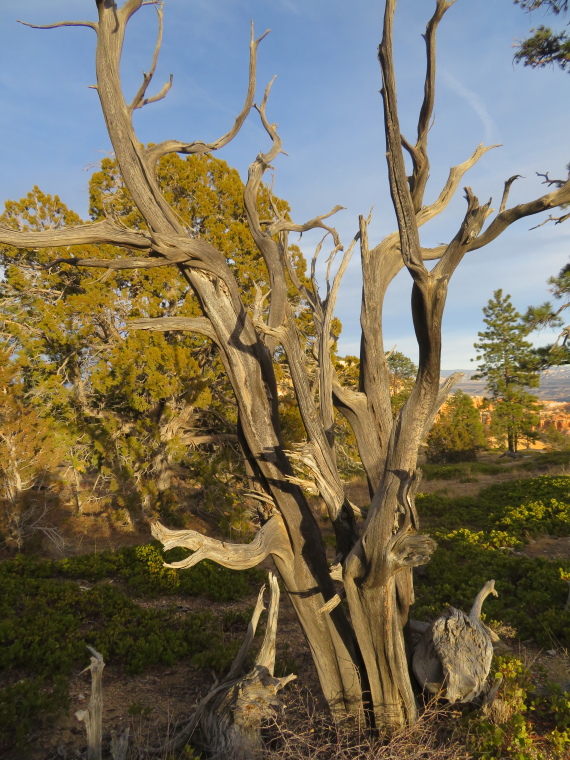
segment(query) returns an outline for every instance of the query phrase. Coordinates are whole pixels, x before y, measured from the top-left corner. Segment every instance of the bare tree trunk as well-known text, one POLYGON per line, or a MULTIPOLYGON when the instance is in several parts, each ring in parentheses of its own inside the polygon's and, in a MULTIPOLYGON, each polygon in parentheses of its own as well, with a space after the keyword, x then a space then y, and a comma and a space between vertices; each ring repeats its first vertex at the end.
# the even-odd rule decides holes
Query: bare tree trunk
MULTIPOLYGON (((262 308, 246 309, 236 276, 225 255, 187 229, 162 195, 156 177, 157 161, 170 153, 203 154, 223 148, 238 132, 253 106, 258 40, 251 38, 249 82, 244 106, 230 130, 215 142, 169 140, 145 147, 138 140, 132 124, 133 111, 167 95, 169 83, 155 96, 145 97, 156 68, 162 32, 162 5, 141 0, 125 0, 120 7, 108 0, 96 0, 99 21, 55 24, 90 27, 97 35, 97 91, 123 180, 145 222, 145 229, 127 229, 110 220, 38 232, 0 228, 0 243, 25 248, 108 243, 138 253, 115 259, 67 259, 56 262, 115 270, 176 266, 200 304, 203 316, 135 320, 128 329, 189 330, 208 337, 216 345, 234 391, 239 417, 239 437, 250 472, 269 507, 254 541, 246 546, 217 542, 190 531, 171 531, 155 525, 155 533, 167 546, 182 545, 195 551, 181 566, 189 567, 206 557, 236 569, 253 566, 272 555, 311 648, 324 695, 335 714, 367 707, 376 725, 392 729, 416 717, 404 634, 413 597, 412 568, 427 561, 435 543, 420 532, 413 498, 420 478, 416 470, 417 451, 456 378, 451 378, 439 388, 442 320, 449 281, 464 255, 493 241, 514 221, 570 202, 570 181, 534 201, 506 208, 511 180, 506 181, 499 211, 483 232, 483 224, 494 211, 466 188, 467 209, 452 240, 429 250, 421 245, 419 228, 446 208, 467 171, 490 149, 480 145, 464 163, 453 167, 437 199, 426 206, 423 198, 429 171, 427 145, 435 98, 435 39, 437 27, 454 0, 437 0, 426 30, 426 71, 415 145, 403 137, 399 122, 391 35, 397 0, 385 0, 382 42, 379 48, 389 182, 398 228, 373 249, 368 248, 368 219, 361 217, 353 242, 344 250, 337 231, 324 222, 340 207, 300 225, 273 208, 273 219, 259 219, 258 198, 264 174, 282 150, 276 127, 266 117, 269 86, 257 110, 272 146, 251 164, 243 201, 252 237, 266 265, 270 292, 259 293, 262 300, 271 296, 266 319, 262 308), (391 412, 388 364, 382 336, 383 299, 390 282, 404 266, 412 281, 412 314, 419 351, 419 368, 414 390, 394 420, 391 412), (360 243, 363 278, 361 317, 362 334, 359 390, 343 387, 334 372, 332 322, 340 282, 356 243, 360 243), (141 7, 151 5, 158 11, 159 38, 150 70, 131 104, 125 101, 119 74, 124 35, 129 20, 141 7), (355 433, 372 500, 365 524, 360 529, 345 494, 336 463, 333 403, 345 416, 355 433), (297 276, 288 245, 288 233, 322 229, 332 239, 326 297, 321 297, 315 275, 319 244, 312 266, 310 287, 297 276), (286 357, 307 439, 301 451, 286 452, 279 427, 277 384, 273 364, 278 344, 286 357), (324 501, 336 535, 337 561, 329 569, 319 527, 299 486, 293 464, 307 469, 324 501), (314 319, 310 341, 301 332, 288 295, 291 286, 314 319), (331 573, 345 585, 350 621, 339 602, 331 573), (316 365, 315 386, 309 382, 306 353, 316 365), (341 261, 331 282, 332 259, 343 250, 341 261), (412 173, 408 176, 403 150, 409 154, 412 173), (429 270, 424 262, 437 261, 429 270)), ((158 461, 159 478, 167 475, 158 461)))

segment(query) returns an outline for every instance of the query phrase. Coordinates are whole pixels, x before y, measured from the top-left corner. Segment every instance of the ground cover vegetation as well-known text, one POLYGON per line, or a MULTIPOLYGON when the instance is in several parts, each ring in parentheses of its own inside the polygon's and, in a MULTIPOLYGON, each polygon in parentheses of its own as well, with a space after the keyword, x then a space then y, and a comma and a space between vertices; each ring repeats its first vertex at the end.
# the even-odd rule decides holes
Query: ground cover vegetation
MULTIPOLYGON (((508 209, 508 196, 514 177, 505 182, 498 212, 479 202, 470 188, 466 188, 467 210, 446 243, 430 249, 421 246, 419 228, 446 208, 467 171, 490 149, 480 145, 463 164, 453 167, 433 203, 425 206, 424 195, 429 173, 428 136, 434 110, 436 31, 452 2, 438 0, 426 30, 426 70, 415 145, 400 134, 391 35, 396 1, 387 0, 379 50, 389 179, 398 230, 370 249, 367 218, 360 217, 358 232, 346 250, 325 215, 297 225, 261 180, 282 149, 281 139, 267 117, 269 86, 257 109, 271 145, 253 161, 243 191, 243 216, 255 246, 250 252, 264 276, 250 288, 244 282, 239 241, 224 233, 219 241, 200 217, 189 223, 176 208, 177 189, 169 185, 168 164, 185 161, 175 154, 200 157, 218 150, 234 138, 254 105, 257 41, 252 34, 250 76, 245 105, 231 130, 214 143, 169 141, 144 147, 137 139, 132 122, 133 111, 166 95, 168 86, 157 96, 145 97, 157 64, 161 34, 150 69, 132 102, 122 92, 118 74, 123 36, 130 18, 144 6, 155 6, 162 25, 161 3, 127 0, 122 5, 96 0, 97 21, 77 22, 97 33, 97 88, 117 162, 99 182, 103 194, 112 179, 114 189, 93 208, 93 219, 86 223, 56 205, 49 224, 36 217, 32 203, 16 209, 0 228, 2 245, 25 252, 13 277, 14 292, 8 294, 16 314, 42 307, 26 302, 34 282, 19 282, 17 278, 47 272, 63 281, 53 298, 61 305, 61 288, 72 293, 80 267, 106 271, 91 283, 97 302, 92 319, 65 333, 58 322, 52 341, 57 345, 94 331, 110 353, 131 346, 128 360, 96 369, 91 381, 96 396, 87 400, 90 417, 105 420, 103 444, 135 484, 148 484, 137 498, 147 514, 159 498, 153 490, 181 454, 160 425, 175 420, 181 431, 201 393, 207 396, 214 378, 184 371, 203 354, 218 358, 234 393, 234 433, 243 459, 258 532, 252 544, 231 544, 189 530, 173 531, 156 522, 152 529, 166 547, 183 546, 197 551, 177 565, 188 568, 207 557, 234 569, 249 569, 271 555, 310 644, 324 697, 333 715, 366 714, 369 725, 393 731, 417 720, 418 708, 408 666, 405 638, 413 592, 413 568, 426 564, 435 548, 434 540, 420 532, 414 501, 418 486, 417 451, 457 377, 440 384, 441 326, 448 283, 464 255, 494 241, 513 221, 564 205, 570 200, 570 183, 562 182, 542 197, 508 209), (394 276, 405 267, 411 277, 414 326, 419 348, 419 368, 400 406, 390 393, 390 355, 384 349, 381 325, 383 297, 394 276), (338 372, 334 307, 342 277, 355 245, 359 244, 363 271, 362 342, 357 389, 338 372), (356 511, 345 495, 336 450, 335 407, 350 426, 372 498, 366 522, 357 524, 356 511), (321 297, 313 273, 306 278, 297 252, 289 246, 288 233, 322 228, 331 243, 326 297, 321 297), (336 569, 331 573, 319 525, 303 490, 308 478, 320 494, 334 532, 336 569), (107 318, 108 298, 119 301, 110 277, 125 285, 119 292, 128 305, 114 326, 107 318), (107 415, 95 403, 98 386, 110 395, 123 416, 107 415), (130 286, 139 276, 152 282, 151 292, 130 312, 138 291, 130 286), (288 448, 286 420, 301 424, 302 444, 288 448), (278 382, 285 373, 294 392, 280 398, 278 382), (132 463, 130 451, 149 463, 147 471, 132 463), (114 435, 124 420, 126 438, 114 435), (336 272, 331 268, 336 254, 341 259, 336 272), (151 451, 141 456, 141 445, 148 443, 151 451)), ((72 384, 81 409, 85 368, 77 364, 86 351, 85 344, 75 346, 59 367, 70 378, 55 389, 55 399, 72 384)), ((34 375, 37 353, 21 369, 23 380, 34 375)), ((77 319, 71 309, 62 316, 66 325, 77 319)), ((194 189, 183 187, 181 194, 191 198, 194 189)), ((89 288, 78 287, 81 299, 89 288)))
MULTIPOLYGON (((87 643, 95 647, 106 659, 134 675, 154 666, 190 662, 194 668, 212 668, 220 677, 227 670, 241 642, 249 616, 247 610, 222 612, 207 604, 207 611, 181 612, 177 606, 155 608, 141 601, 198 595, 214 603, 253 598, 265 574, 258 569, 237 573, 206 561, 187 571, 164 567, 164 554, 157 543, 53 561, 21 555, 0 563, 0 574, 3 591, 0 622, 0 672, 4 687, 0 692, 1 738, 5 752, 24 752, 31 729, 51 720, 68 705, 67 678, 85 663, 87 643)), ((570 560, 524 556, 527 540, 541 535, 568 536, 570 525, 570 475, 542 475, 529 479, 498 482, 470 497, 448 497, 440 493, 417 495, 417 504, 428 530, 439 543, 430 563, 417 574, 413 619, 433 620, 448 604, 466 610, 484 581, 493 576, 499 595, 487 602, 485 621, 504 638, 511 651, 499 650, 490 676, 503 678, 497 707, 487 710, 472 706, 439 715, 430 751, 438 758, 438 742, 462 747, 469 757, 517 760, 563 756, 570 746, 570 684, 550 682, 536 667, 531 671, 520 653, 520 642, 562 652, 570 646, 570 610, 567 606, 570 560)), ((318 721, 318 727, 305 725, 294 757, 332 742, 331 727, 318 721)), ((353 735, 338 735, 333 746, 347 758, 372 756, 373 745, 353 735)), ((284 752, 292 725, 279 723, 274 727, 284 752)), ((188 553, 178 548, 166 555, 169 561, 181 560, 188 553)), ((488 463, 486 474, 504 472, 504 465, 488 463)), ((460 475, 464 463, 445 467, 460 475)), ((427 473, 440 477, 442 467, 427 473)), ((296 713, 291 721, 308 720, 296 713)))
MULTIPOLYGON (((208 668, 220 673, 227 669, 239 647, 249 619, 249 612, 219 611, 206 603, 201 611, 183 614, 175 605, 159 608, 141 605, 136 599, 150 600, 159 597, 200 597, 211 602, 228 602, 252 596, 263 582, 264 574, 254 569, 240 574, 206 561, 191 574, 164 568, 164 556, 156 543, 140 546, 53 561, 20 556, 0 562, 0 680, 0 746, 5 751, 25 752, 30 731, 65 707, 68 701, 68 677, 84 664, 88 644, 100 651, 107 661, 122 666, 127 674, 135 675, 150 667, 187 661, 197 668, 208 668)), ((169 559, 180 559, 188 553, 174 549, 169 559)))

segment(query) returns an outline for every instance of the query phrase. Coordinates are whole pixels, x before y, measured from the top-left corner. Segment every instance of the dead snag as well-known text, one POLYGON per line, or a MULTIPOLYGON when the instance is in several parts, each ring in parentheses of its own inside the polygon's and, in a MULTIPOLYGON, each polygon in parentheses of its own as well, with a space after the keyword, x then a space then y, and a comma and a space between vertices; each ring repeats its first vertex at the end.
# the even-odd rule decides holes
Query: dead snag
POLYGON ((162 747, 146 750, 150 754, 157 754, 182 747, 199 726, 202 736, 202 740, 209 755, 215 758, 231 758, 235 760, 249 760, 255 753, 263 748, 261 729, 263 721, 274 713, 275 709, 282 706, 277 694, 287 683, 296 678, 294 674, 281 678, 274 677, 276 636, 280 593, 276 576, 269 572, 270 600, 266 630, 263 643, 252 669, 245 674, 245 664, 264 605, 263 600, 265 585, 260 591, 245 639, 226 677, 221 684, 216 683, 198 705, 191 719, 180 732, 162 747))
POLYGON ((103 704, 102 685, 102 674, 105 664, 102 655, 88 645, 88 648, 92 654, 91 664, 82 672, 91 671, 92 687, 91 696, 88 705, 87 710, 81 710, 74 713, 77 719, 85 723, 87 734, 87 760, 102 760, 102 708, 103 704))

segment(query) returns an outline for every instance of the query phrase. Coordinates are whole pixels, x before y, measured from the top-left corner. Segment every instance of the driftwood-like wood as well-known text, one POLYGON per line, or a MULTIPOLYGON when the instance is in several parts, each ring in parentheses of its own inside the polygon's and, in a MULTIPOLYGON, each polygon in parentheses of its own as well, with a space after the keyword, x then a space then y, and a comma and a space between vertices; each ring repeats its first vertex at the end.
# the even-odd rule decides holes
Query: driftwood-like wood
POLYGON ((477 596, 469 615, 451 607, 433 622, 423 634, 414 652, 413 661, 413 669, 419 684, 433 694, 440 694, 451 703, 460 702, 471 702, 484 691, 491 666, 493 653, 493 642, 499 639, 480 619, 481 607, 486 597, 490 594, 497 595, 493 579, 486 583, 477 596))
POLYGON ((114 760, 126 760, 127 756, 129 740, 130 728, 128 725, 122 734, 118 734, 113 729, 111 732, 111 755, 114 760))
MULTIPOLYGON (((112 270, 175 265, 203 312, 199 318, 142 318, 131 323, 128 329, 197 331, 214 342, 234 392, 238 416, 238 440, 251 477, 271 516, 252 543, 245 547, 155 527, 172 547, 179 540, 194 551, 187 567, 207 556, 230 567, 248 567, 271 555, 309 642, 325 699, 334 715, 366 710, 376 726, 394 729, 417 718, 417 708, 410 676, 404 634, 413 598, 412 567, 427 561, 435 544, 421 533, 414 500, 419 481, 417 451, 456 377, 439 386, 443 315, 450 280, 464 256, 495 240, 515 221, 570 203, 570 180, 539 198, 508 208, 508 198, 513 176, 501 188, 498 214, 466 187, 466 209, 451 240, 430 249, 421 245, 420 228, 448 208, 465 175, 491 148, 479 145, 465 162, 453 167, 432 204, 424 201, 429 172, 428 139, 434 116, 437 30, 455 0, 434 0, 425 35, 424 96, 418 116, 415 141, 403 136, 399 120, 393 48, 393 26, 397 0, 385 0, 382 38, 379 50, 389 184, 398 227, 373 246, 369 240, 370 217, 361 216, 355 236, 346 250, 327 213, 303 223, 286 219, 273 203, 272 219, 259 219, 259 197, 265 175, 282 151, 281 138, 267 116, 269 88, 256 108, 270 143, 251 163, 243 195, 248 227, 267 270, 267 282, 251 310, 242 297, 230 257, 187 228, 161 192, 156 171, 158 159, 170 153, 209 154, 230 143, 254 107, 258 40, 251 34, 249 71, 244 104, 230 129, 218 140, 169 140, 145 147, 137 137, 132 120, 135 109, 165 97, 171 81, 155 94, 149 93, 160 50, 162 11, 159 3, 141 0, 96 0, 97 22, 65 21, 45 28, 86 26, 95 32, 97 93, 123 181, 144 222, 144 230, 128 230, 110 220, 39 232, 0 227, 0 243, 21 249, 108 244, 132 251, 119 259, 70 258, 51 265, 97 267, 112 270), (404 267, 410 276, 413 325, 419 350, 418 375, 409 399, 395 417, 391 411, 389 366, 382 333, 383 306, 388 287, 404 267), (332 324, 334 304, 342 276, 358 243, 362 270, 360 377, 357 389, 344 384, 334 366, 332 324), (119 79, 126 26, 135 13, 150 6, 159 10, 158 38, 150 66, 133 100, 126 102, 119 79), (354 432, 372 503, 364 523, 358 525, 337 468, 333 406, 343 414, 354 432), (306 436, 305 446, 294 452, 286 451, 281 431, 275 360, 282 370, 286 360, 306 436), (300 484, 309 477, 323 500, 335 532, 342 593, 331 578, 320 530, 300 484), (312 287, 307 287, 297 275, 288 242, 289 233, 319 228, 327 238, 318 245, 310 271, 312 287), (310 336, 304 335, 288 295, 293 286, 312 321, 310 336), (316 257, 330 241, 325 292, 319 292, 316 276, 316 257), (410 175, 403 154, 411 158, 410 175), (343 593, 347 604, 337 604, 343 593)), ((421 683, 445 683, 449 696, 464 698, 476 689, 453 685, 454 654, 437 659, 430 649, 421 683)), ((480 622, 451 613, 433 633, 430 647, 458 640, 461 626, 473 638, 486 630, 480 622)), ((460 652, 461 646, 447 645, 449 652, 460 652)))
POLYGON ((170 752, 185 745, 196 730, 200 727, 201 743, 209 757, 221 760, 251 760, 263 747, 261 729, 263 722, 282 706, 277 694, 288 683, 297 677, 293 674, 279 679, 274 676, 276 636, 280 594, 277 579, 273 573, 269 573, 270 598, 267 623, 263 642, 252 669, 248 672, 243 671, 246 661, 264 605, 263 601, 265 586, 261 589, 245 639, 225 679, 219 684, 215 684, 207 695, 203 698, 189 721, 165 746, 145 750, 149 755, 170 752))
POLYGON ((251 544, 234 544, 207 537, 200 533, 192 530, 170 530, 158 522, 153 523, 151 530, 153 537, 161 542, 165 551, 179 546, 194 551, 188 558, 169 564, 165 562, 165 566, 178 569, 191 568, 203 559, 210 559, 226 567, 237 570, 247 569, 256 566, 271 554, 286 560, 291 559, 289 545, 281 517, 277 513, 260 529, 251 544))
POLYGON ((89 650, 92 654, 90 665, 83 672, 90 671, 92 687, 90 699, 86 710, 77 711, 74 716, 80 721, 84 722, 87 734, 87 760, 102 760, 102 708, 103 704, 102 681, 102 673, 105 666, 102 655, 88 645, 89 650))

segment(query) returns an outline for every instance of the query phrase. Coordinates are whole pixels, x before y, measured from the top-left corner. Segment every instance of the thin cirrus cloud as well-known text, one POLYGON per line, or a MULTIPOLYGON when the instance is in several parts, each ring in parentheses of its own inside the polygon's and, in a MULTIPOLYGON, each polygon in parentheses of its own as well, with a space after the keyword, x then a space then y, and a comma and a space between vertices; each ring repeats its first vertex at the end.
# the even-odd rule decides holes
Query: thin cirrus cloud
POLYGON ((467 87, 463 84, 447 70, 444 68, 441 72, 441 79, 446 87, 466 102, 479 118, 485 130, 484 139, 485 143, 490 142, 497 133, 498 129, 482 98, 475 92, 467 87))
MULTIPOLYGON (((287 155, 277 159, 275 193, 289 201, 295 221, 303 222, 339 204, 346 208, 331 220, 347 245, 356 231, 358 215, 375 205, 369 240, 373 246, 395 227, 387 185, 376 47, 381 33, 381 3, 357 0, 348 6, 345 0, 215 0, 169 0, 165 5, 164 44, 156 76, 157 87, 173 72, 175 85, 168 98, 136 114, 136 128, 140 141, 215 139, 226 131, 241 108, 247 82, 249 23, 253 18, 257 34, 273 29, 259 51, 259 99, 264 84, 277 72, 268 110, 269 120, 277 122, 287 155)), ((505 178, 519 173, 525 176, 511 187, 509 205, 517 205, 548 191, 534 172, 562 175, 570 157, 569 76, 557 70, 534 71, 512 65, 512 40, 528 34, 529 20, 511 0, 501 3, 456 2, 440 27, 436 116, 430 136, 431 181, 426 200, 438 194, 450 167, 464 161, 478 143, 504 143, 504 149, 487 154, 464 180, 483 201, 491 195, 498 206, 505 178)), ((111 149, 93 85, 94 34, 88 29, 70 29, 40 32, 16 24, 17 17, 39 24, 80 17, 96 18, 96 2, 71 0, 0 1, 0 199, 22 197, 36 183, 46 192, 56 193, 82 216, 88 217, 88 168, 111 149)), ((549 298, 546 280, 568 261, 570 225, 546 225, 529 233, 529 228, 545 220, 545 215, 513 225, 495 243, 466 257, 451 281, 444 323, 444 368, 464 367, 481 324, 482 308, 498 287, 511 294, 519 311, 549 298)), ((399 100, 404 133, 415 128, 423 88, 425 49, 421 34, 436 2, 401 2, 395 32, 399 100)), ((147 70, 156 40, 156 14, 149 6, 136 15, 127 37, 122 75, 127 95, 139 87, 141 70, 147 70)), ((417 351, 410 316, 410 280, 404 272, 391 290, 385 309, 386 345, 413 354, 417 351)), ((361 277, 357 249, 338 295, 337 312, 344 326, 339 350, 358 354, 361 277)), ((238 137, 220 156, 246 176, 250 162, 267 144, 267 137, 254 112, 238 137)), ((466 206, 460 190, 446 212, 421 233, 426 246, 453 239, 466 206)), ((310 260, 320 236, 307 234, 298 242, 310 260)), ((325 244, 317 278, 326 293, 324 263, 329 247, 325 244)))

